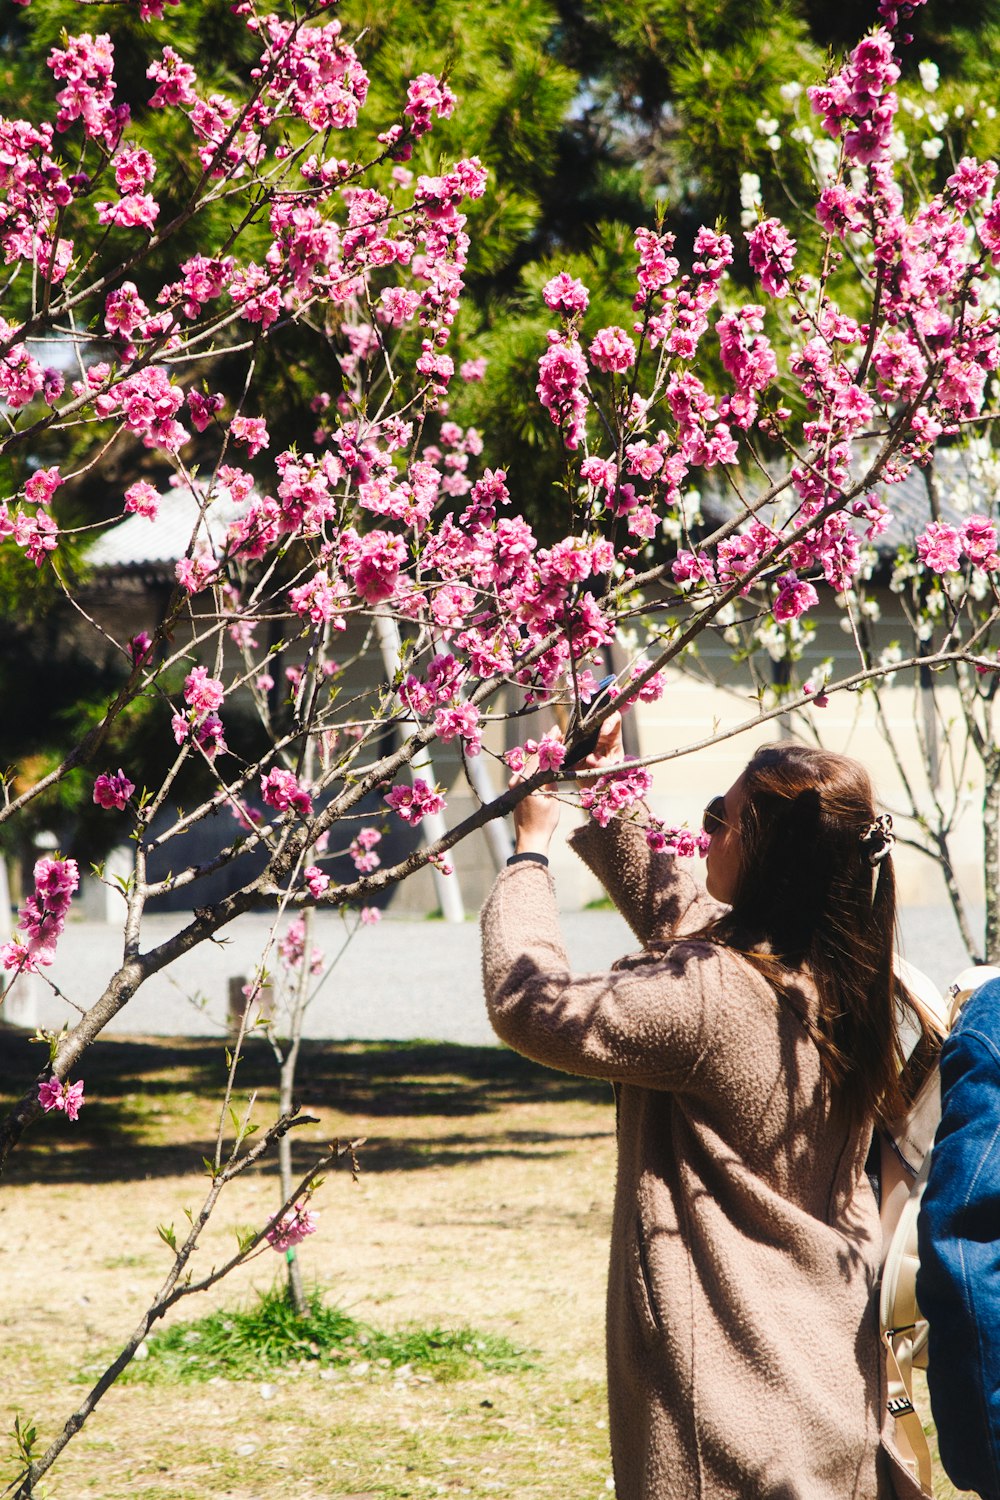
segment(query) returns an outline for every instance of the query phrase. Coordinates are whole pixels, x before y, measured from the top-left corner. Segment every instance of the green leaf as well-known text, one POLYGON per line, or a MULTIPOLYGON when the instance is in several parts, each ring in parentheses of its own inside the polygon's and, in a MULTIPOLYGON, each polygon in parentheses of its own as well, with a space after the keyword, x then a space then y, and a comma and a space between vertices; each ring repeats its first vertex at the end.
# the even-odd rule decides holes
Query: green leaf
POLYGON ((163 1242, 176 1253, 177 1249, 176 1235, 173 1225, 161 1225, 157 1225, 157 1233, 163 1242))

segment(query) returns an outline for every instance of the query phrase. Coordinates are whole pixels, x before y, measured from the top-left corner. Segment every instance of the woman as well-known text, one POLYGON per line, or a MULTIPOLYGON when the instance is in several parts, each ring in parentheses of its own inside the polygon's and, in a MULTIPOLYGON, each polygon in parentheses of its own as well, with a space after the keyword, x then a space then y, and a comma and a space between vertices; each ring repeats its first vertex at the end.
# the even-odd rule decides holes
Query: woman
MULTIPOLYGON (((617 1500, 866 1500, 920 1492, 880 1443, 882 1365, 873 1297, 881 1246, 877 1203, 864 1171, 875 1122, 895 1116, 903 1102, 899 1024, 902 993, 891 969, 895 908, 890 820, 877 818, 865 769, 844 757, 784 744, 758 750, 736 783, 706 812, 708 894, 667 855, 651 855, 641 827, 625 819, 578 829, 570 842, 605 885, 646 949, 603 975, 570 974, 545 857, 558 819, 558 801, 543 792, 524 798, 515 812, 517 851, 483 909, 484 975, 489 1014, 500 1037, 525 1055, 558 1069, 614 1082, 617 1104, 618 1161, 607 1310, 610 1428, 617 1500)), ((591 767, 621 758, 619 717, 607 720, 591 767)), ((919 1050, 926 1055, 934 1042, 926 1030, 919 1050)))

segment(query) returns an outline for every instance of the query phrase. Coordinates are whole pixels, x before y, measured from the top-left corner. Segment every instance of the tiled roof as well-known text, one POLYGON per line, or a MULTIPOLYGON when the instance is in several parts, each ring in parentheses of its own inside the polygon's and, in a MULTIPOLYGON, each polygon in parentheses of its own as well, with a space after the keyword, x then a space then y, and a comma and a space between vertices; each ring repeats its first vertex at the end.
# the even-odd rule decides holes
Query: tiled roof
MULTIPOLYGON (((893 557, 901 545, 912 545, 933 518, 927 488, 927 471, 915 465, 903 481, 895 485, 876 484, 872 491, 891 510, 892 518, 886 530, 876 539, 875 546, 882 557, 893 557)), ((934 470, 936 481, 939 519, 959 526, 971 511, 989 512, 994 508, 979 479, 969 473, 963 454, 958 451, 944 449, 936 454, 934 470)), ((706 492, 702 496, 701 508, 707 525, 714 527, 740 513, 740 503, 732 492, 706 492)), ((785 514, 794 502, 786 491, 777 502, 785 514)), ((761 493, 761 486, 757 484, 744 491, 750 499, 761 493)), ((774 520, 764 511, 760 518, 774 520)))
POLYGON ((171 566, 186 554, 197 529, 200 537, 218 542, 223 539, 229 525, 245 508, 245 503, 237 504, 225 494, 215 499, 206 508, 188 487, 167 489, 162 495, 158 515, 152 520, 137 514, 131 515, 100 535, 88 552, 88 562, 97 569, 122 571, 160 566, 171 566))

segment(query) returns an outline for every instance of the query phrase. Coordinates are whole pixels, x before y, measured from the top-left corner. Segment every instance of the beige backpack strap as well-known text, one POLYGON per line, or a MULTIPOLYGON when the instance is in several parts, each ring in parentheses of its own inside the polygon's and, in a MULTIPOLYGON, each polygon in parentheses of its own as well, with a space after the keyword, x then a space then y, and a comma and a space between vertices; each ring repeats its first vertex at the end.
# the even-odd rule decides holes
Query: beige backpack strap
POLYGON ((917 1224, 920 1202, 930 1167, 930 1152, 927 1152, 890 1242, 883 1269, 880 1302, 881 1334, 886 1353, 887 1407, 895 1422, 896 1444, 904 1461, 913 1469, 925 1494, 932 1495, 931 1460, 927 1440, 913 1402, 913 1367, 927 1368, 927 1323, 921 1318, 916 1297, 916 1278, 918 1266, 917 1224))

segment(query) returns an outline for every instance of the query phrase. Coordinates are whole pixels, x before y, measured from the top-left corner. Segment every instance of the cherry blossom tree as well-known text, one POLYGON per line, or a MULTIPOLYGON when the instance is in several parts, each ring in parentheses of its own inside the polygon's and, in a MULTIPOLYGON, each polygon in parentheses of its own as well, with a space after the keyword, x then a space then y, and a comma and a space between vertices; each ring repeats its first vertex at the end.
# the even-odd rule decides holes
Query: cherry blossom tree
MULTIPOLYGON (((863 542, 858 565, 832 599, 860 669, 881 669, 860 686, 855 719, 869 706, 896 770, 897 837, 937 864, 965 946, 974 962, 995 962, 1000 954, 1000 769, 994 706, 998 675, 985 664, 996 657, 997 467, 990 425, 970 408, 963 419, 941 433, 899 492, 880 482, 876 494, 886 508, 885 524, 863 542), (960 876, 956 846, 972 803, 980 816, 985 917, 978 929, 977 896, 960 876), (906 658, 934 658, 961 645, 979 656, 978 665, 957 657, 936 668, 925 664, 903 681, 913 696, 901 717, 894 664, 906 658)), ((911 201, 903 275, 932 279, 949 257, 966 255, 974 228, 945 220, 933 179, 944 184, 944 201, 956 202, 971 172, 992 183, 995 165, 960 156, 960 144, 993 139, 995 111, 973 83, 942 98, 937 64, 924 60, 892 123, 890 153, 902 164, 911 201), (943 158, 955 169, 942 177, 943 158)), ((806 704, 788 717, 793 730, 819 744, 832 743, 824 712, 833 657, 819 658, 815 620, 799 607, 801 581, 769 610, 763 590, 751 591, 756 609, 726 610, 715 623, 763 704, 779 705, 806 694, 806 704)), ((771 144, 778 178, 795 157, 790 181, 808 177, 822 190, 837 165, 838 142, 822 133, 799 84, 784 89, 781 117, 761 121, 773 134, 771 144)), ((857 220, 843 239, 859 287, 871 287, 880 273, 857 220)), ((684 663, 686 670, 722 688, 728 680, 694 649, 684 663)), ((759 178, 747 184, 745 220, 752 225, 762 212, 759 178)), ((977 299, 984 312, 995 308, 999 291, 995 277, 983 277, 977 299)), ((993 394, 972 403, 989 418, 993 394)), ((895 340, 886 332, 881 343, 888 350, 895 340)), ((745 694, 747 680, 740 674, 737 690, 745 694)), ((980 246, 992 250, 990 230, 980 246)))
MULTIPOLYGON (((686 260, 655 218, 634 231, 633 283, 616 319, 591 321, 591 290, 581 276, 557 272, 543 287, 552 326, 532 380, 565 455, 543 540, 517 504, 527 476, 480 464, 482 437, 450 417, 453 390, 490 374, 457 334, 473 221, 488 178, 479 159, 434 160, 433 127, 460 105, 446 76, 422 72, 409 81, 392 124, 366 133, 367 71, 333 4, 235 4, 231 23, 254 56, 242 90, 208 92, 171 42, 166 0, 138 0, 132 7, 149 27, 146 110, 165 111, 199 164, 191 184, 165 208, 157 189, 168 168, 134 133, 110 38, 95 27, 62 37, 49 55, 52 97, 38 90, 35 116, 0 119, 0 244, 8 270, 0 338, 1 456, 16 480, 0 509, 5 544, 62 589, 66 607, 120 662, 120 686, 65 758, 29 786, 7 784, 0 824, 15 820, 73 775, 91 777, 93 804, 131 840, 121 962, 94 1003, 77 1010, 0 1128, 0 1164, 46 1109, 73 1119, 85 1104, 80 1072, 86 1049, 148 979, 264 903, 305 974, 309 909, 367 912, 392 887, 428 865, 445 875, 449 850, 547 778, 561 782, 599 822, 634 812, 650 784, 649 761, 573 777, 574 751, 611 644, 646 622, 611 703, 625 709, 666 691, 665 669, 741 609, 785 626, 807 619, 823 593, 850 594, 906 476, 990 415, 1000 324, 988 296, 1000 234, 994 163, 961 159, 937 194, 913 203, 891 148, 905 8, 882 0, 877 26, 809 97, 833 151, 816 203, 815 251, 764 212, 740 236, 703 226, 686 260), (70 503, 84 477, 107 472, 121 445, 142 445, 176 487, 133 478, 118 495, 116 515, 151 519, 185 494, 197 511, 167 610, 154 629, 119 638, 84 606, 60 560, 93 524, 70 503), (511 690, 524 703, 562 708, 568 731, 506 752, 510 768, 538 749, 539 772, 448 826, 446 792, 425 768, 433 745, 458 746, 467 765, 493 754, 511 690), (297 443, 274 442, 256 371, 271 343, 322 338, 331 374, 297 443), (158 725, 168 767, 153 785, 111 753, 117 726, 139 703, 158 725), (392 643, 392 673, 350 692, 337 644, 367 636, 392 643), (191 917, 176 935, 143 946, 147 905, 169 891, 190 899, 191 917), (730 517, 712 532, 692 527, 687 492, 715 482, 730 495, 730 517), (190 856, 192 834, 210 817, 229 820, 232 835, 211 859, 190 856), (380 835, 395 822, 426 835, 403 855, 381 858, 380 835), (242 704, 257 713, 258 738, 238 745, 232 731, 242 704), (224 870, 231 894, 203 900, 204 881, 224 870), (331 877, 334 857, 349 859, 350 878, 331 877)), ((219 1139, 209 1197, 142 1327, 45 1455, 30 1460, 18 1494, 28 1494, 175 1295, 202 1225, 226 1182, 294 1123, 286 1110, 252 1148, 238 1111, 231 1146, 219 1139)), ((49 968, 80 875, 74 858, 45 856, 0 959, 9 978, 49 968)), ((987 627, 997 618, 994 545, 987 521, 927 534, 915 566, 926 581, 944 563, 973 578, 987 627)), ((992 682, 998 663, 982 629, 948 631, 892 664, 865 658, 826 695, 898 672, 952 665, 992 682)), ((279 1214, 241 1245, 234 1266, 266 1240, 287 1249, 315 1226, 307 1196, 317 1168, 285 1193, 279 1214)), ((696 834, 648 820, 651 847, 695 853, 696 834)), ((738 726, 749 729, 808 703, 809 684, 738 726)), ((101 16, 100 6, 80 3, 82 28, 101 16)))

